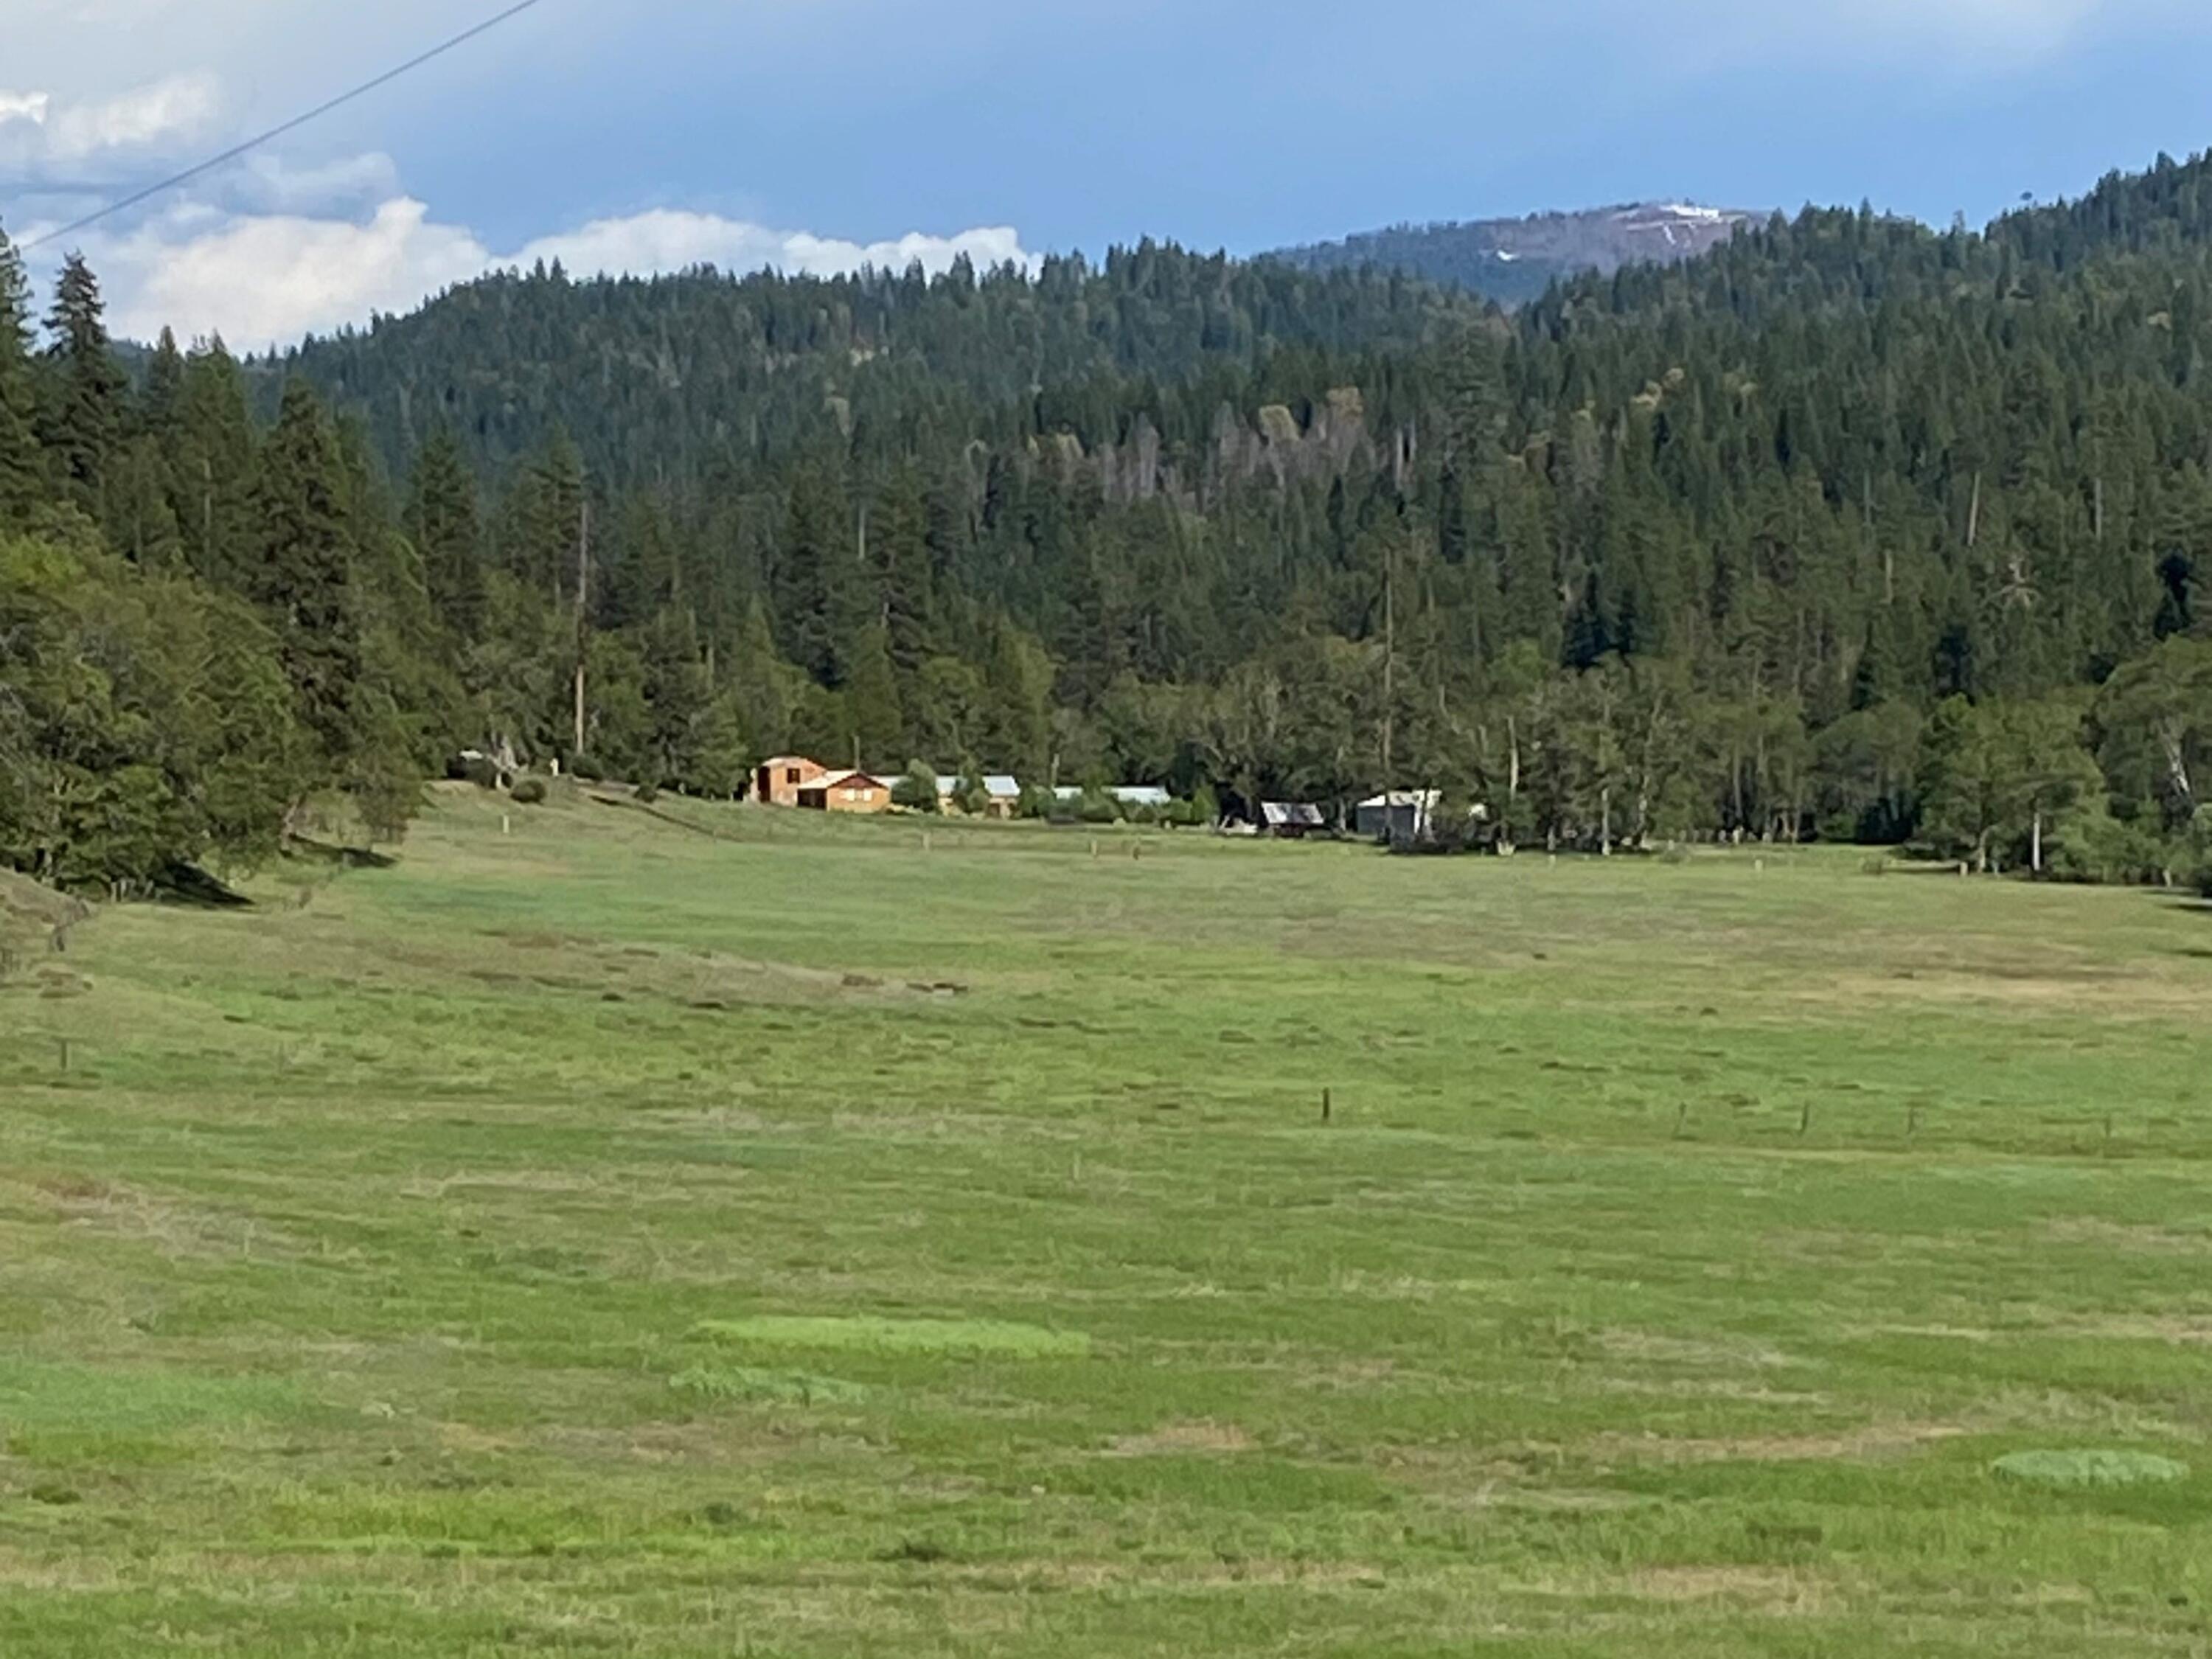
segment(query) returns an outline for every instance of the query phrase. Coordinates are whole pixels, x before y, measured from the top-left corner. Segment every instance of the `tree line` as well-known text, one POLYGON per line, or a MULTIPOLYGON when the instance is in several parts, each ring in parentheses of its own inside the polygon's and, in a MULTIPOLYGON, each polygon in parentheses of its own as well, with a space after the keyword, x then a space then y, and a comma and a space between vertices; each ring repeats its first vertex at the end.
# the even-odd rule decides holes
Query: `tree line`
MULTIPOLYGON (((155 719, 191 725, 132 775, 198 803, 231 765, 252 771, 254 834, 202 809, 178 856, 265 849, 308 801, 342 797, 383 833, 404 821, 416 778, 461 747, 708 793, 731 793, 754 757, 794 749, 885 772, 1009 770, 1030 781, 1158 783, 1241 805, 1281 797, 1341 805, 1383 787, 1431 787, 1486 809, 1491 842, 1612 851, 1697 836, 1911 842, 1973 866, 2116 880, 2181 881, 2210 863, 2197 790, 2211 748, 2212 191, 2205 162, 2165 163, 2074 203, 1944 233, 1857 210, 1776 219, 1697 262, 1569 282, 1512 318, 1382 271, 1319 276, 1150 246, 1026 272, 574 283, 557 268, 486 278, 403 319, 257 362, 164 338, 127 381, 100 330, 96 283, 73 263, 37 343, 17 276, 0 360, 0 517, 20 560, 83 601, 31 599, 39 663, 63 664, 90 608, 198 605, 210 637, 260 664, 268 728, 222 726, 173 701, 155 719)), ((67 672, 25 671, 7 642, 0 745, 113 779, 130 767, 69 750, 67 672)), ((0 807, 9 860, 68 878, 146 866, 12 826, 86 811, 49 784, 0 807)))

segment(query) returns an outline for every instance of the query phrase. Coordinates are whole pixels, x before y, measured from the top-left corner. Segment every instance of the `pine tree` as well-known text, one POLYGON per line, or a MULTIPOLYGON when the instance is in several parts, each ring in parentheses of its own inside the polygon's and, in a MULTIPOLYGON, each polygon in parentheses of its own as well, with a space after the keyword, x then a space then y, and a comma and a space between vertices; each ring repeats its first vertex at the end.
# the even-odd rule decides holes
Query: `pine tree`
POLYGON ((902 682, 909 684, 934 649, 935 612, 927 501, 921 472, 911 461, 900 468, 884 495, 868 542, 872 571, 880 597, 880 611, 891 665, 902 682))
POLYGON ((353 585, 352 556, 346 519, 346 478, 337 439, 320 401, 305 381, 295 378, 285 383, 279 416, 261 453, 257 506, 258 558, 251 574, 249 595, 268 612, 278 632, 280 656, 295 694, 299 717, 317 745, 325 781, 337 782, 364 739, 355 717, 354 694, 362 667, 359 608, 353 585))
POLYGON ((859 591, 854 532, 838 481, 825 466, 802 467, 790 490, 787 521, 773 579, 777 629, 794 663, 821 684, 842 685, 848 676, 844 649, 856 639, 861 617, 854 614, 853 598, 859 591))
POLYGON ((176 515, 188 565, 201 579, 236 592, 250 592, 261 550, 257 506, 258 444, 240 367, 217 337, 196 348, 186 356, 182 374, 170 472, 175 494, 176 515))
POLYGON ((172 329, 164 327, 147 362, 139 408, 140 430, 166 443, 173 443, 182 413, 185 362, 172 329))
POLYGON ((441 420, 430 428, 416 457, 404 526, 421 562, 430 602, 440 622, 453 638, 462 642, 479 637, 484 621, 484 590, 477 485, 457 437, 449 424, 441 420))
POLYGON ((3 232, 0 230, 0 530, 21 521, 44 492, 37 429, 37 391, 30 356, 30 303, 28 286, 19 255, 3 232))
POLYGON ((105 521, 105 474, 125 431, 127 382, 115 359, 105 322, 105 307, 97 280, 79 254, 66 258, 47 323, 50 337, 41 435, 58 482, 66 498, 96 521, 105 521))
POLYGON ((183 565, 183 544, 171 499, 169 465, 159 442, 149 435, 133 439, 119 448, 111 466, 108 489, 108 539, 131 562, 146 568, 171 569, 183 565))
POLYGON ((867 626, 847 654, 852 670, 846 688, 848 714, 862 763, 886 764, 896 753, 907 737, 906 723, 889 647, 889 632, 879 622, 867 626))
POLYGON ((756 597, 749 605, 725 670, 739 726, 751 743, 763 756, 787 752, 794 740, 794 728, 805 678, 782 659, 777 649, 764 603, 756 597))
POLYGON ((1049 709, 1053 675, 1050 659, 1036 639, 1002 616, 992 624, 983 673, 987 702, 986 741, 993 761, 1027 778, 1045 775, 1049 770, 1051 727, 1049 709))

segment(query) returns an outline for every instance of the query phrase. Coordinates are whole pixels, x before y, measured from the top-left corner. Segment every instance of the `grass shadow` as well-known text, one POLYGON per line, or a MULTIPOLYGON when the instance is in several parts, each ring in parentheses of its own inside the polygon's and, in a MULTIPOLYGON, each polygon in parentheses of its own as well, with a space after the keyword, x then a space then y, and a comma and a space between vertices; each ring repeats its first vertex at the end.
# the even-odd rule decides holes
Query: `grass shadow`
POLYGON ((167 873, 157 886, 160 902, 205 910, 236 910, 254 908, 252 901, 208 872, 193 866, 178 866, 167 873))
POLYGON ((335 846, 303 838, 295 838, 287 847, 284 856, 289 860, 340 869, 385 871, 397 867, 397 858, 367 848, 335 846))

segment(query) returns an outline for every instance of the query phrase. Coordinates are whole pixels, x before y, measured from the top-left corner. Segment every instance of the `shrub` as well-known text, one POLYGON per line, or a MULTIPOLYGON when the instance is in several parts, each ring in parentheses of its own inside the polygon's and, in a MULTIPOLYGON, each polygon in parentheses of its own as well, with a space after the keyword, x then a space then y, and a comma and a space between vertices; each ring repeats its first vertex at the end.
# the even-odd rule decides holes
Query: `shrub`
POLYGON ((1122 815, 1120 803, 1113 795, 1101 789, 1090 789, 1084 793, 1080 804, 1080 817, 1085 823, 1095 825, 1112 824, 1120 821, 1122 815))
POLYGON ((917 760, 911 763, 907 772, 894 786, 892 798, 894 805, 908 811, 931 814, 939 813, 942 805, 937 786, 937 776, 933 769, 917 760))
POLYGON ((549 796, 545 781, 532 776, 518 781, 511 793, 511 799, 515 804, 522 805, 535 805, 544 804, 549 796))
POLYGON ((477 755, 467 757, 456 756, 448 763, 447 775, 450 781, 470 782, 483 789, 490 790, 497 787, 501 781, 498 767, 486 757, 477 755))
POLYGON ((2045 842, 2046 872, 2057 879, 2090 883, 2157 882, 2172 865, 2175 848, 2150 824, 2117 818, 2102 799, 2087 801, 2052 824, 2045 842))
POLYGON ((580 781, 595 782, 603 781, 605 775, 603 769, 593 758, 586 755, 580 754, 571 758, 568 765, 568 775, 580 781))
POLYGON ((658 788, 652 785, 640 785, 635 792, 635 799, 641 805, 652 805, 658 800, 659 793, 658 788))
POLYGON ((988 816, 992 806, 992 798, 978 769, 970 768, 963 774, 955 793, 954 803, 963 814, 973 817, 988 816))

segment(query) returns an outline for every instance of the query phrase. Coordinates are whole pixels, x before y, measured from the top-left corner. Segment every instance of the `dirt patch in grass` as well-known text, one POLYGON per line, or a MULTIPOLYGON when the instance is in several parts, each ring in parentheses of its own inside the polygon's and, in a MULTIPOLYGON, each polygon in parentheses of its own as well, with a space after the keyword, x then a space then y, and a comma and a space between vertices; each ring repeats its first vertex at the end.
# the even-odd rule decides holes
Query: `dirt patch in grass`
MULTIPOLYGON (((295 1241, 268 1224, 182 1204, 140 1189, 79 1174, 58 1174, 38 1177, 24 1184, 57 1222, 65 1226, 151 1245, 168 1258, 235 1256, 246 1252, 291 1253, 295 1241)), ((18 1184, 4 1182, 0 1189, 18 1184)))
POLYGON ((2212 1313, 2165 1315, 2117 1316, 2088 1320, 2063 1322, 2041 1328, 2041 1334, 2108 1340, 2152 1341, 2177 1346, 2212 1345, 2212 1313))
POLYGON ((702 1322, 695 1333, 726 1344, 757 1348, 862 1352, 883 1354, 1001 1358, 1027 1359, 1081 1358, 1090 1352, 1090 1339, 1082 1334, 1056 1331, 1038 1326, 982 1320, 896 1319, 875 1316, 763 1316, 744 1319, 702 1322))
POLYGON ((1726 1378, 1673 1378, 1669 1379, 1606 1378, 1595 1384, 1595 1392, 1652 1398, 1719 1400, 1764 1405, 1818 1407, 1830 1404, 1832 1396, 1822 1393, 1772 1389, 1760 1384, 1726 1378))
POLYGON ((1628 1576, 1624 1586, 1629 1593, 1644 1599, 1677 1603, 1722 1601, 1753 1606, 1764 1613, 1808 1614, 1824 1611, 1830 1602, 1829 1587, 1821 1581, 1784 1569, 1741 1565, 1699 1565, 1642 1569, 1628 1576))
POLYGON ((2008 975, 1992 964, 1967 970, 1917 970, 1910 980, 1865 974, 1832 976, 1794 992, 1796 1000, 1830 1006, 1881 1003, 2002 1008, 2029 1012, 2056 1010, 2071 1013, 2093 1012, 2101 1020, 2137 1022, 2148 1019, 2200 1017, 2204 1003, 2201 988, 2131 973, 2085 973, 2076 976, 2008 975))
POLYGON ((1777 1369, 1800 1363, 1779 1350, 1747 1339, 1679 1338, 1649 1332, 1629 1330, 1607 1330, 1595 1333, 1594 1340, 1607 1353, 1616 1358, 1722 1369, 1777 1369))
POLYGON ((1969 1431, 1954 1424, 1893 1423, 1830 1434, 1709 1438, 1674 1438, 1655 1436, 1604 1435, 1587 1443, 1589 1450, 1605 1461, 1639 1464, 1683 1465, 1730 1462, 1870 1462, 1897 1458, 1929 1445, 1965 1436, 1969 1431))
POLYGON ((2148 1255, 2212 1255, 2212 1232, 2190 1232, 2152 1225, 2116 1224, 2093 1218, 2070 1218, 2049 1222, 2039 1230, 2040 1237, 2052 1243, 2148 1255))
POLYGON ((1258 1443, 1237 1425, 1207 1420, 1170 1423, 1146 1434, 1119 1437, 1109 1443, 1108 1455, 1133 1458, 1187 1455, 1232 1455, 1256 1450, 1258 1443))

